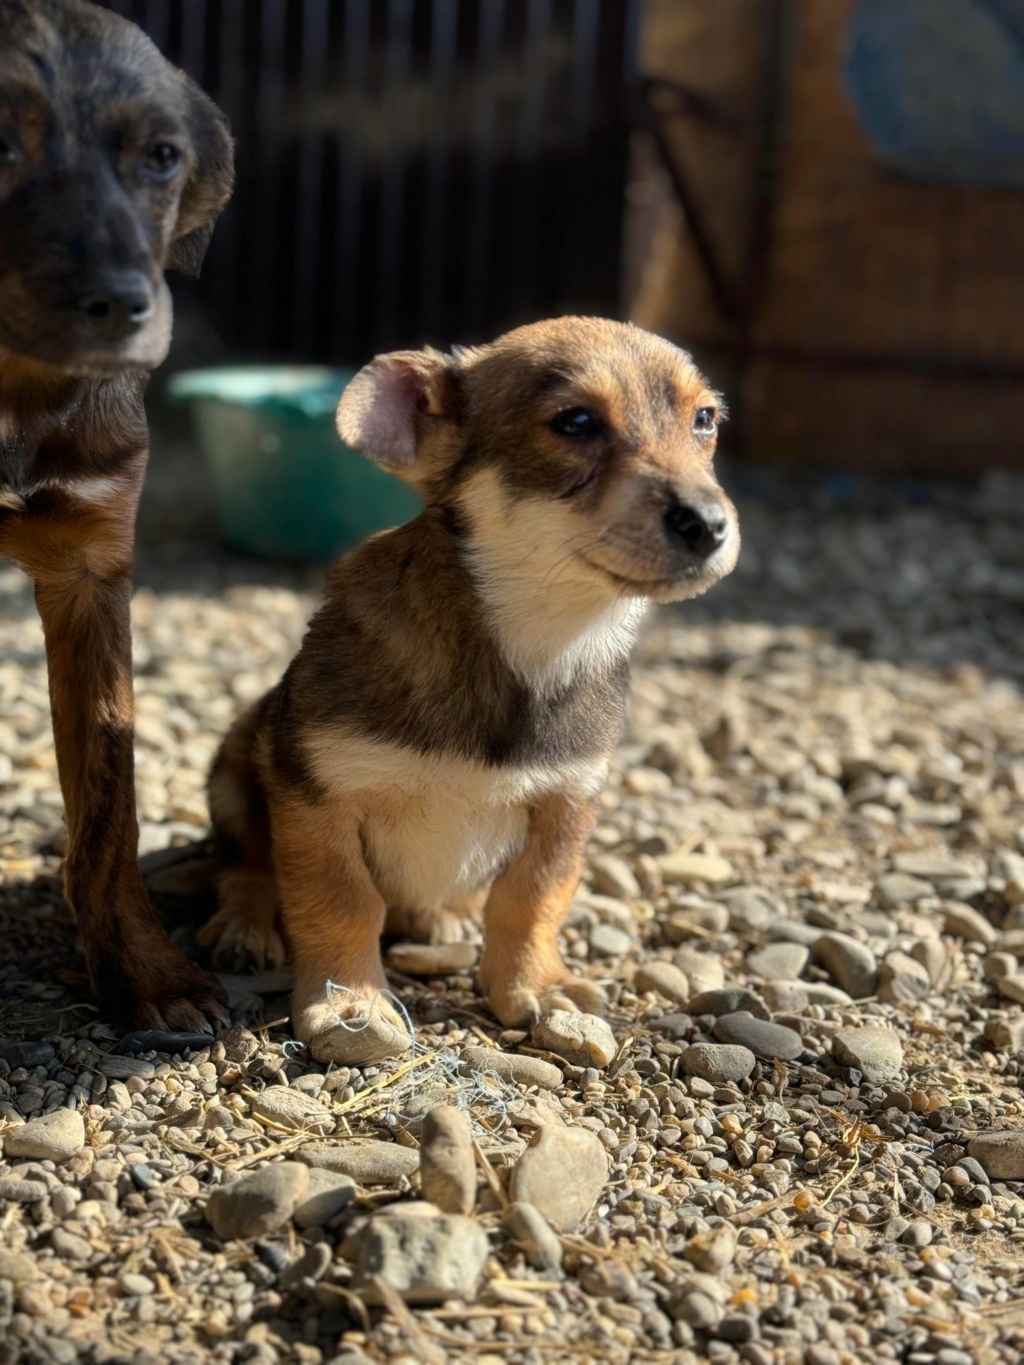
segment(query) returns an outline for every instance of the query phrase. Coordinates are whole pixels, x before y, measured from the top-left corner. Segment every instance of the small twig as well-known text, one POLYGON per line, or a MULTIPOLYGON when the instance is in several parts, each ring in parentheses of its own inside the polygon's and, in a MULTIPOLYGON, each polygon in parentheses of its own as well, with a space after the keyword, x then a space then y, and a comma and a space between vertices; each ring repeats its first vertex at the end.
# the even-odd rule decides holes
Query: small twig
POLYGON ((336 1117, 363 1107, 368 1096, 392 1085, 412 1070, 432 1061, 439 1055, 437 1050, 411 1059, 400 1066, 388 1076, 374 1082, 347 1101, 341 1102, 333 1106, 330 1111, 336 1117))
POLYGON ((732 1221, 756 1218, 780 1208, 790 1206, 795 1193, 791 1191, 750 1208, 741 1208, 730 1216, 732 1221))
POLYGON ((540 1305, 523 1305, 500 1304, 493 1306, 484 1306, 462 1309, 456 1308, 435 1310, 424 1316, 436 1321, 460 1321, 473 1318, 477 1318, 527 1314, 536 1313, 540 1305))
POLYGON ((418 1358, 427 1365, 445 1365, 448 1355, 431 1341, 395 1288, 379 1274, 372 1277, 372 1283, 384 1306, 414 1344, 418 1358))
POLYGON ((153 1235, 154 1248, 165 1263, 172 1278, 179 1285, 184 1282, 180 1261, 170 1244, 163 1229, 157 1228, 153 1235))
POLYGON ((507 1194, 492 1164, 483 1151, 474 1137, 473 1139, 473 1148, 479 1165, 484 1174, 488 1184, 503 1209, 508 1209, 510 1201, 507 1194))
POLYGON ((325 1293, 338 1296, 358 1317, 361 1323, 363 1331, 368 1334, 371 1330, 372 1325, 366 1305, 360 1296, 346 1287, 335 1283, 327 1283, 318 1286, 318 1294, 325 1293))
POLYGON ((822 1211, 842 1187, 850 1181, 858 1169, 860 1164, 859 1144, 854 1150, 852 1162, 848 1170, 835 1184, 819 1206, 822 1211))
POLYGON ((488 1291, 499 1292, 506 1290, 520 1290, 532 1292, 550 1292, 561 1291, 565 1289, 565 1281, 551 1280, 537 1280, 502 1276, 491 1279, 488 1285, 488 1291))

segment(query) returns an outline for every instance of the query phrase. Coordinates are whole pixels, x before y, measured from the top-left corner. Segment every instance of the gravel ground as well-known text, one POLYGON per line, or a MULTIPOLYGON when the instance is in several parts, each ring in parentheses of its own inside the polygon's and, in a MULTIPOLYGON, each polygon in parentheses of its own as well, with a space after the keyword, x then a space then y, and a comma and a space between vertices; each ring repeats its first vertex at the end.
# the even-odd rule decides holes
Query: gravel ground
MULTIPOLYGON (((59 887, 60 813, 49 731, 42 643, 29 592, 13 569, 0 568, 0 1120, 0 1361, 478 1361, 657 1361, 808 1365, 891 1360, 940 1365, 1019 1361, 1024 1345, 1024 1127, 1019 1083, 1024 1035, 1024 704, 1020 696, 1024 550, 1019 489, 995 481, 982 490, 819 489, 767 479, 740 502, 746 547, 735 578, 704 600, 653 618, 638 655, 632 711, 565 940, 569 958, 610 992, 609 1024, 557 1016, 530 1036, 497 1028, 471 990, 471 953, 396 952, 393 985, 418 1025, 413 1062, 322 1073, 289 1039, 281 977, 228 977, 235 1027, 211 1047, 180 1056, 130 1053, 96 1017, 59 887)), ((166 850, 205 837, 204 773, 219 736, 238 707, 273 681, 295 648, 318 589, 317 576, 260 567, 209 548, 191 509, 169 517, 156 472, 135 599, 140 819, 151 884, 186 947, 206 908, 201 863, 167 864, 166 850)))

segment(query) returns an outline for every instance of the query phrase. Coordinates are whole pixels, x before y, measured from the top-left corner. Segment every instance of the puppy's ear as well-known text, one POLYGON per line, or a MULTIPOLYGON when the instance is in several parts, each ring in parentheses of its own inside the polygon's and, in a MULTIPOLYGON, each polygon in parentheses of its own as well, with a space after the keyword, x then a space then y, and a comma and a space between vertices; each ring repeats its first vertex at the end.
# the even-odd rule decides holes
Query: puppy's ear
POLYGON ((337 428, 342 440, 382 466, 399 473, 409 471, 415 462, 428 420, 454 417, 457 398, 456 362, 431 348, 420 351, 394 352, 377 357, 354 377, 342 395, 337 412, 337 428))
POLYGON ((179 73, 187 123, 195 154, 195 164, 181 195, 177 219, 167 257, 167 267, 194 276, 198 276, 217 218, 230 197, 234 182, 234 149, 227 119, 210 98, 184 73, 179 73))

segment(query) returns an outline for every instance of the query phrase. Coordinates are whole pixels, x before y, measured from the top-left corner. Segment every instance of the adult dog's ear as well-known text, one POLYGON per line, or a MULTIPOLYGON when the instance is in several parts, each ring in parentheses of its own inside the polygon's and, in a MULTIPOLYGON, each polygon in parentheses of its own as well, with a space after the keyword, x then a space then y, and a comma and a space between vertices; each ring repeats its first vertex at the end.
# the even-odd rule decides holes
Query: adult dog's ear
POLYGON ((208 96, 185 73, 179 73, 187 123, 193 148, 194 162, 189 178, 181 194, 177 219, 166 262, 167 267, 197 277, 217 219, 231 195, 234 183, 234 148, 227 118, 208 96))

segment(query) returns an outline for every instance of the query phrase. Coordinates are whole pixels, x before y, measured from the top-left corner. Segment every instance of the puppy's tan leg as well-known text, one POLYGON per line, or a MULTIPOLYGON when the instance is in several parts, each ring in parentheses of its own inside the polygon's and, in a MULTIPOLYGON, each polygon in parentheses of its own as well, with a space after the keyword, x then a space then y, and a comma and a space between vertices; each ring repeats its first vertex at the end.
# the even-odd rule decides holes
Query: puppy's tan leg
POLYGON ((578 884, 584 847, 594 821, 593 807, 561 795, 548 797, 532 810, 528 838, 523 848, 494 883, 484 910, 484 945, 479 974, 480 986, 487 991, 491 1011, 508 1027, 559 1009, 599 1010, 604 1002, 603 993, 595 985, 572 975, 561 957, 556 937, 578 884))
POLYGON ((282 965, 286 954, 280 931, 279 901, 274 872, 267 801, 256 756, 259 728, 267 701, 265 697, 234 723, 214 760, 209 783, 209 802, 221 866, 217 878, 218 910, 197 934, 197 942, 212 950, 216 960, 233 965, 242 957, 259 968, 282 965))
POLYGON ((385 924, 386 907, 363 861, 357 813, 326 804, 316 804, 291 797, 271 801, 274 859, 295 975, 292 1013, 295 1036, 308 1043, 316 1060, 363 1064, 400 1054, 412 1043, 401 1016, 381 993, 389 989, 381 960, 379 939, 385 924), (352 1027, 364 1018, 370 1021, 366 1028, 352 1027))

